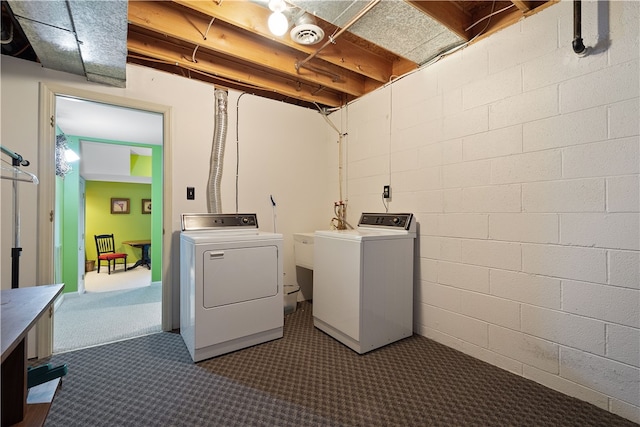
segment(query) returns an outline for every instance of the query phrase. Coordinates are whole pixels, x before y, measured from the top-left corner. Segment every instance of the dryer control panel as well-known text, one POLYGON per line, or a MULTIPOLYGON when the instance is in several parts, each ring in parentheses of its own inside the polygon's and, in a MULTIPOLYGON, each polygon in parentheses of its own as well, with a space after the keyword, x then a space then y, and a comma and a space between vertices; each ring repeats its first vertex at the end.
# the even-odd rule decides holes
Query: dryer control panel
POLYGON ((395 214, 391 213, 362 213, 358 226, 370 226, 396 228, 407 230, 409 230, 412 222, 413 214, 409 213, 399 213, 395 214))
POLYGON ((181 214, 181 227, 182 231, 206 230, 225 228, 258 228, 257 214, 221 214, 203 213, 199 214, 181 214))

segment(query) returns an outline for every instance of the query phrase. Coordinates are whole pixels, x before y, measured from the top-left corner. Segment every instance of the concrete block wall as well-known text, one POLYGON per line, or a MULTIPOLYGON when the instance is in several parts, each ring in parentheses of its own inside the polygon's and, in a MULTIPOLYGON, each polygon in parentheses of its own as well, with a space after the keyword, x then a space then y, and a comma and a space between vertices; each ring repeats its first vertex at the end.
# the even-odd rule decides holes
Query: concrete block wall
POLYGON ((574 54, 571 47, 573 16, 572 2, 563 1, 432 65, 402 78, 346 107, 341 116, 348 133, 346 149, 350 222, 356 224, 361 211, 385 211, 381 196, 383 184, 392 185, 390 212, 415 212, 419 223, 415 294, 415 331, 492 364, 640 423, 640 262, 639 41, 640 2, 583 2, 583 36, 591 51, 583 58, 574 54))

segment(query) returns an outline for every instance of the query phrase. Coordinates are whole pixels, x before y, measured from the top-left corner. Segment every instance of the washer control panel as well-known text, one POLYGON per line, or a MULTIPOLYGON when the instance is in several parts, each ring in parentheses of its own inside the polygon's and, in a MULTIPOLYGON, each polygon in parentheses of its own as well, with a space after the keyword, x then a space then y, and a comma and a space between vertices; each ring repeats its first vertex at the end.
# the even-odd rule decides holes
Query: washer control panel
POLYGON ((389 213, 362 213, 358 226, 372 226, 381 227, 398 228, 406 230, 410 228, 413 216, 413 214, 407 213, 399 213, 395 214, 389 213))
POLYGON ((233 228, 258 228, 257 215, 255 214, 219 214, 206 213, 202 214, 181 214, 181 231, 206 230, 235 227, 233 228))

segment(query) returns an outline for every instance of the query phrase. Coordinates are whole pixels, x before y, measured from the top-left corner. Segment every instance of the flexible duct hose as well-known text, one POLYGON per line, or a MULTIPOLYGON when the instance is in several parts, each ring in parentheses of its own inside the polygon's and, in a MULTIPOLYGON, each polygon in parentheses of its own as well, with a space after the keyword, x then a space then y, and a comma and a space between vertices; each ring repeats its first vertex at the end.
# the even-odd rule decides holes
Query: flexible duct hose
POLYGON ((227 111, 227 92, 223 90, 215 90, 214 94, 215 100, 215 124, 208 187, 208 209, 209 213, 222 213, 222 207, 220 190, 223 168, 223 161, 227 129, 228 116, 227 111))

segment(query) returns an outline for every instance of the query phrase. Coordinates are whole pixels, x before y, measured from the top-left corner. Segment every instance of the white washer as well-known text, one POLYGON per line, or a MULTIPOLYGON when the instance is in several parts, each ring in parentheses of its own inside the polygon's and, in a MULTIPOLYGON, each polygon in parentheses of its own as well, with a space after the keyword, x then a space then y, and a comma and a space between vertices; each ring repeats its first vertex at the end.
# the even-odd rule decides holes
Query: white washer
POLYGON ((256 214, 183 214, 180 244, 180 306, 181 334, 194 362, 199 361, 282 337, 284 320, 283 303, 283 267, 282 234, 258 231, 256 214))
POLYGON ((416 229, 413 214, 373 214, 363 213, 357 230, 315 231, 314 256, 313 312, 314 326, 361 354, 412 335, 413 331, 413 260, 416 229))

